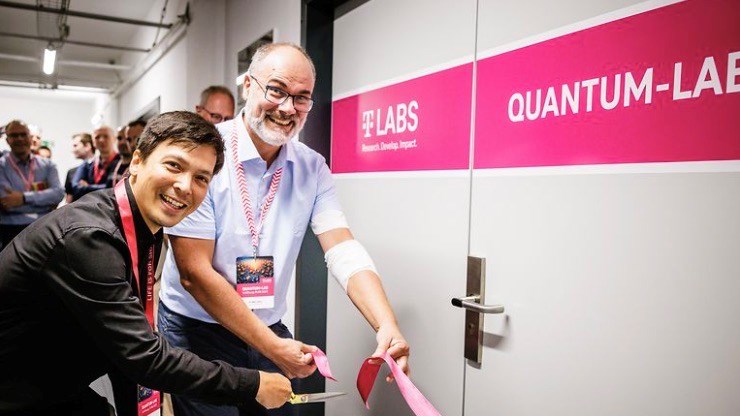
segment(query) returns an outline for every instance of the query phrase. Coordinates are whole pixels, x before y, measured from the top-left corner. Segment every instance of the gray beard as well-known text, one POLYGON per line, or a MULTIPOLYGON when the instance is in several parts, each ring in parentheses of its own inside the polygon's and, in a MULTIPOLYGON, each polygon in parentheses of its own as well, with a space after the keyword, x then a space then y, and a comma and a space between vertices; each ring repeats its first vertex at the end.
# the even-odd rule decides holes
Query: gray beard
POLYGON ((260 138, 264 142, 273 146, 279 147, 289 142, 292 136, 276 133, 265 128, 265 118, 268 116, 266 115, 260 119, 252 116, 248 116, 248 123, 250 127, 260 138))

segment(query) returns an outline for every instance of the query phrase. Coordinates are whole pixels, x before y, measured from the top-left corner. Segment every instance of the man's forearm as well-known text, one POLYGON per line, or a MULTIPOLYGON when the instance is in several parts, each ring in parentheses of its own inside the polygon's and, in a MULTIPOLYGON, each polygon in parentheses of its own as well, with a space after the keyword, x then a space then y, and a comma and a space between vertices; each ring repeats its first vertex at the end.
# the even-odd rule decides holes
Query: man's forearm
POLYGON ((27 204, 38 206, 50 206, 57 205, 64 197, 64 190, 60 187, 58 188, 53 188, 40 191, 34 191, 24 192, 24 199, 27 204))
POLYGON ((397 326, 396 319, 386 295, 383 289, 381 281, 377 274, 369 270, 364 270, 353 275, 348 282, 347 293, 350 298, 355 305, 375 331, 378 331, 381 326, 388 325, 397 326))

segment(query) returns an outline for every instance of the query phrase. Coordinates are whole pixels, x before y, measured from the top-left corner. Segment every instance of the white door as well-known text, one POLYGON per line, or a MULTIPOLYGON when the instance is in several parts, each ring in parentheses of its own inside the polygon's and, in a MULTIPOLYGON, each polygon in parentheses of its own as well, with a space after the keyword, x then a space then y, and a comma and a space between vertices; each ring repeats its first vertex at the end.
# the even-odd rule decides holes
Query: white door
MULTIPOLYGON (((412 346, 411 378, 444 415, 458 415, 462 412, 463 378, 462 312, 451 307, 449 300, 464 291, 468 235, 470 174, 469 167, 470 113, 472 90, 472 60, 475 38, 475 2, 428 1, 372 0, 335 21, 333 87, 335 96, 332 161, 335 183, 352 231, 373 257, 404 334, 412 346), (419 159, 410 155, 429 149, 434 156, 442 152, 444 157, 419 159), (395 133, 386 128, 389 105, 394 109, 395 133), (439 83, 435 74, 439 70, 452 72, 439 83), (409 115, 399 124, 399 112, 418 115, 418 121, 409 115), (413 145, 413 139, 418 147, 403 150, 400 141, 413 145), (352 148, 337 150, 336 143, 350 144, 352 148), (371 150, 354 152, 353 148, 360 144, 371 150), (336 122, 347 123, 350 132, 336 126, 336 122), (440 116, 447 103, 451 106, 451 113, 440 116), (364 111, 372 111, 372 120, 363 117, 364 111), (389 143, 399 143, 399 149, 389 148, 389 143), (390 160, 390 167, 379 160, 390 160)), ((327 353, 339 384, 327 380, 326 391, 345 391, 351 394, 326 404, 326 415, 412 415, 395 385, 387 385, 380 375, 370 398, 370 411, 366 410, 356 390, 357 373, 364 359, 374 352, 376 345, 374 334, 337 284, 329 284, 327 313, 327 353)))
MULTIPOLYGON (((740 292, 740 145, 736 119, 740 109, 740 69, 733 79, 732 52, 740 51, 738 26, 726 23, 740 17, 735 0, 690 1, 688 13, 672 1, 594 0, 507 2, 488 0, 459 2, 374 0, 366 3, 334 22, 334 116, 333 143, 350 143, 350 148, 332 148, 332 162, 337 188, 353 232, 372 254, 412 351, 412 380, 443 415, 740 415, 740 303, 735 299, 740 292), (451 306, 449 299, 466 295, 467 255, 486 258, 484 303, 504 305, 504 314, 484 316, 480 365, 463 358, 464 312, 451 306), (449 133, 449 156, 403 165, 403 150, 388 145, 415 140, 420 149, 440 138, 425 128, 449 133), (406 122, 413 98, 418 98, 419 131, 400 133, 399 112, 394 112, 395 131, 387 130, 388 105, 403 105, 406 122), (456 158, 466 108, 458 93, 474 104, 467 111, 472 156, 463 165, 441 163, 456 158), (447 114, 433 107, 442 96, 447 114), (647 48, 634 44, 635 38, 654 43, 647 48), (563 97, 579 89, 579 99, 563 97)), ((326 415, 411 415, 395 386, 377 380, 367 412, 356 393, 355 382, 360 363, 375 349, 375 337, 337 285, 329 285, 326 349, 339 383, 327 382, 327 391, 351 391, 350 395, 326 404, 326 415)))
POLYGON ((724 80, 728 52, 740 51, 739 7, 729 2, 643 3, 627 8, 629 1, 509 2, 479 1, 477 117, 499 110, 503 114, 495 129, 476 120, 475 163, 472 186, 470 254, 486 259, 485 304, 503 304, 506 314, 485 316, 481 365, 466 364, 464 415, 740 415, 740 301, 740 175, 736 156, 740 145, 736 126, 740 94, 731 95, 724 80), (610 82, 605 107, 610 107, 615 73, 642 78, 648 68, 653 68, 652 101, 624 104, 624 89, 616 108, 602 107, 600 83, 610 82), (706 56, 716 59, 722 95, 713 90, 688 99, 678 99, 669 91, 661 91, 660 82, 675 82, 675 62, 683 62, 683 91, 700 79, 711 81, 710 69, 697 79, 706 56), (578 114, 562 106, 562 87, 589 79, 596 79, 592 111, 586 112, 583 94, 578 114), (507 81, 491 83, 511 89, 504 93, 484 88, 486 77, 499 77, 517 62, 526 62, 507 81), (538 117, 534 102, 521 120, 515 93, 535 97, 538 87, 543 95, 538 117), (734 161, 694 162, 711 150, 716 136, 728 141, 715 156, 734 161), (639 146, 666 135, 685 144, 668 143, 652 148, 639 146), (547 86, 554 86, 555 108, 545 115, 547 86), (691 44, 684 32, 700 38, 713 29, 719 34, 691 44), (709 122, 697 114, 709 110, 709 122), (514 100, 510 110, 506 98, 514 100), (678 160, 682 163, 653 163, 678 160))

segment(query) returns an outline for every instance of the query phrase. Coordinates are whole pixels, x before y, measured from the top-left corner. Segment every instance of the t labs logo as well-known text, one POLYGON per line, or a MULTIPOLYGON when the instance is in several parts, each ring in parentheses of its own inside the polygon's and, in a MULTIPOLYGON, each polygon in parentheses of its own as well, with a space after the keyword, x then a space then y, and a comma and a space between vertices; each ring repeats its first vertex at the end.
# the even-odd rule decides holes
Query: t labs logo
POLYGON ((418 129, 419 121, 418 114, 419 104, 415 99, 407 103, 402 103, 394 105, 390 105, 384 110, 380 108, 362 112, 362 128, 364 132, 364 138, 377 137, 385 136, 389 134, 397 134, 407 132, 414 132, 418 129))

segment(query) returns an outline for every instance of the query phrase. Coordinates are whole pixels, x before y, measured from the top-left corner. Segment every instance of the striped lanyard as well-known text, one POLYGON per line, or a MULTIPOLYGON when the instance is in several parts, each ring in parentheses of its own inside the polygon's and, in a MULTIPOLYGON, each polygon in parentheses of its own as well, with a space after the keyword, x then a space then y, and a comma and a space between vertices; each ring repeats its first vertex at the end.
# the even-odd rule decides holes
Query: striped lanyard
POLYGON ((235 167, 237 183, 239 187, 241 203, 243 212, 246 217, 251 237, 251 241, 253 249, 253 259, 256 260, 261 230, 276 195, 282 176, 283 167, 278 168, 274 173, 270 184, 268 193, 263 200, 258 222, 255 222, 251 200, 248 192, 246 177, 243 166, 238 157, 237 134, 237 124, 235 119, 232 123, 231 152, 233 161, 235 167))
MULTIPOLYGON (((134 277, 134 289, 136 294, 141 296, 139 285, 139 264, 138 247, 132 210, 128 198, 125 186, 125 181, 121 181, 115 186, 114 191, 118 206, 119 213, 122 221, 124 234, 129 250, 132 262, 132 266, 134 277)), ((142 302, 144 307, 146 316, 150 326, 154 329, 153 305, 154 267, 154 244, 149 249, 147 263, 147 284, 145 298, 142 302)))
POLYGON ((35 176, 35 157, 32 155, 30 155, 29 167, 29 171, 28 176, 24 175, 19 167, 14 160, 13 155, 9 154, 7 157, 7 159, 13 169, 18 175, 24 184, 25 190, 30 192, 33 188, 33 184, 35 176))

